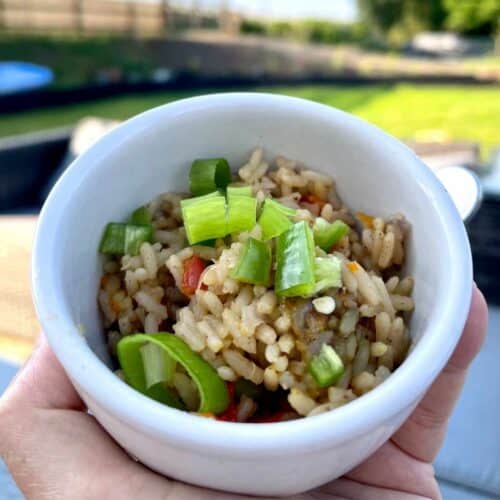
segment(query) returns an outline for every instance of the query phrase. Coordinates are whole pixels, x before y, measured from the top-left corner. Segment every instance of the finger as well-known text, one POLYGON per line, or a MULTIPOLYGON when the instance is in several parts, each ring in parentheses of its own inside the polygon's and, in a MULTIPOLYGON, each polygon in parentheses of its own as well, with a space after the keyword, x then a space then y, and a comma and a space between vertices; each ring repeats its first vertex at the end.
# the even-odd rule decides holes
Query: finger
POLYGON ((2 397, 1 402, 10 406, 55 409, 83 409, 84 405, 48 344, 43 333, 31 356, 11 383, 2 397))
MULTIPOLYGON (((344 478, 341 478, 321 488, 313 497, 311 494, 311 500, 321 498, 336 500, 345 500, 349 499, 362 500, 421 500, 424 498, 421 494, 406 493, 399 490, 392 490, 367 484, 344 478), (319 491, 326 496, 320 496, 319 491)), ((424 497, 426 498, 439 498, 437 497, 424 497)))
POLYGON ((419 405, 407 421, 392 438, 393 442, 407 453, 422 461, 432 462, 437 454, 445 437, 448 419, 459 396, 464 383, 468 367, 479 351, 484 340, 486 332, 488 316, 486 303, 482 294, 474 284, 473 293, 469 315, 461 338, 454 352, 447 365, 431 387, 419 405))
POLYGON ((420 495, 426 498, 439 498, 439 489, 434 478, 434 471, 431 463, 424 463, 410 456, 390 441, 386 443, 364 462, 347 474, 346 478, 376 487, 393 490, 412 495, 420 495))

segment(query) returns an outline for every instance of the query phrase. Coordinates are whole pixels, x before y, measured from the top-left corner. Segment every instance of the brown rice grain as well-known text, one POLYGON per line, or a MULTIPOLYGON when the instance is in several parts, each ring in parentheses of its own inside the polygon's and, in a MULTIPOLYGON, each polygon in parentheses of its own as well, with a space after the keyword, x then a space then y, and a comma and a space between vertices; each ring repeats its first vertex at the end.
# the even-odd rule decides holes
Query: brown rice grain
POLYGON ((135 275, 134 271, 130 270, 126 270, 124 280, 127 291, 130 296, 132 296, 137 292, 139 288, 139 284, 135 276, 135 275))
POLYGON ((378 290, 363 267, 357 264, 357 269, 355 273, 353 273, 358 283, 358 288, 360 293, 364 298, 368 304, 376 306, 380 303, 381 299, 378 290))
POLYGON ((377 314, 375 318, 376 340, 380 342, 385 342, 388 338, 391 326, 391 318, 387 312, 384 311, 377 314))
POLYGON ((392 346, 388 346, 388 347, 386 351, 382 356, 378 358, 378 365, 379 367, 383 366, 389 370, 392 371, 394 367, 394 352, 392 346))
POLYGON ((386 287, 387 291, 389 294, 394 293, 399 283, 399 277, 397 276, 391 276, 386 283, 386 287))
POLYGON ((268 291, 260 297, 257 303, 257 312, 260 314, 271 314, 276 306, 277 302, 277 298, 274 291, 268 291))
POLYGON ((351 364, 347 364, 344 368, 344 372, 340 379, 336 382, 336 387, 343 389, 347 389, 349 386, 351 381, 352 375, 352 366, 351 364))
POLYGON ((173 254, 168 258, 166 262, 166 266, 174 278, 177 287, 181 289, 182 283, 183 269, 183 265, 181 261, 177 255, 173 254))
POLYGON ((358 348, 354 359, 352 365, 352 369, 353 377, 357 376, 366 369, 370 356, 370 343, 365 339, 361 339, 358 344, 358 348))
POLYGON ((243 394, 240 400, 238 407, 237 414, 237 419, 236 417, 237 422, 246 422, 254 414, 257 409, 257 405, 251 398, 244 394, 243 394))
POLYGON ((414 308, 414 302, 412 298, 406 296, 394 294, 390 296, 392 304, 395 309, 399 311, 412 311, 414 308))
POLYGON ((228 366, 220 366, 217 370, 218 375, 224 380, 227 381, 235 381, 237 378, 235 373, 233 369, 228 366))
POLYGON ((264 371, 264 384, 266 388, 267 389, 271 391, 276 391, 279 385, 279 376, 275 369, 271 366, 268 366, 264 371))
POLYGON ((292 388, 288 397, 288 400, 291 406, 296 410, 299 415, 305 416, 313 410, 317 405, 315 401, 297 388, 292 388))
POLYGON ((283 355, 279 356, 273 364, 273 366, 277 372, 284 372, 288 367, 288 357, 283 355))
POLYGON ((390 316, 392 319, 395 315, 394 307, 389 294, 387 291, 385 284, 382 279, 378 276, 372 276, 371 279, 377 289, 380 298, 384 309, 390 316))
POLYGON ((357 345, 357 339, 355 335, 350 335, 345 341, 345 356, 347 360, 351 362, 354 358, 356 353, 357 345))
POLYGON ((286 354, 290 354, 293 349, 295 344, 294 339, 292 335, 288 333, 284 333, 286 334, 281 335, 278 341, 278 344, 281 351, 282 352, 286 354))
POLYGON ((394 246, 395 242, 394 233, 388 231, 385 235, 383 239, 382 246, 379 257, 378 261, 378 265, 381 269, 385 269, 390 265, 392 258, 394 250, 394 246))
POLYGON ((274 323, 274 325, 277 331, 281 333, 285 333, 289 331, 291 327, 291 321, 290 317, 288 313, 284 313, 279 317, 278 317, 274 323))
POLYGON ((198 290, 197 295, 202 303, 207 309, 212 314, 216 317, 221 317, 224 307, 217 295, 210 291, 204 291, 198 290))
POLYGON ((411 277, 406 277, 402 279, 397 287, 394 292, 397 294, 405 296, 409 296, 412 292, 414 284, 414 279, 411 277))
POLYGON ((153 248, 151 244, 145 241, 140 248, 140 254, 143 260, 144 268, 148 274, 148 278, 151 279, 155 278, 158 270, 158 265, 156 257, 156 253, 153 248))
POLYGON ((352 385, 353 391, 356 395, 361 396, 375 387, 376 380, 374 375, 365 371, 364 371, 359 374, 353 377, 352 381, 352 385))
POLYGON ((346 338, 355 331, 356 326, 359 319, 359 313, 357 309, 348 309, 343 315, 340 322, 339 329, 339 333, 342 337, 346 338))
POLYGON ((276 362, 280 355, 280 349, 278 344, 274 342, 274 344, 267 345, 265 349, 265 356, 266 360, 270 363, 272 363, 276 362))
POLYGON ((227 349, 222 352, 223 357, 226 362, 235 372, 237 374, 249 380, 258 385, 263 382, 264 371, 254 363, 243 356, 237 350, 227 349))
POLYGON ((144 323, 144 332, 147 333, 158 333, 159 323, 157 319, 153 314, 149 313, 148 313, 145 318, 144 323))
POLYGON ((256 338, 262 342, 267 345, 274 344, 277 338, 277 335, 274 329, 266 323, 262 323, 257 327, 256 332, 256 338))
POLYGON ((375 342, 371 344, 371 355, 376 358, 379 357, 383 356, 386 352, 388 348, 388 346, 382 342, 375 342))

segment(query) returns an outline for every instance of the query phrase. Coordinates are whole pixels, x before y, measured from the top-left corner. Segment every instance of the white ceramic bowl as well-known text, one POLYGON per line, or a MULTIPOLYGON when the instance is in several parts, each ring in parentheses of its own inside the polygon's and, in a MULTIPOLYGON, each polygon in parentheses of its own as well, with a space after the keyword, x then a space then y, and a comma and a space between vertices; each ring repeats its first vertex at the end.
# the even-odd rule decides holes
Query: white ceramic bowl
POLYGON ((91 412, 118 443, 149 467, 171 477, 207 487, 252 494, 283 495, 304 491, 340 476, 370 455, 403 423, 443 367, 459 338, 469 307, 472 283, 470 248, 460 216, 440 183, 406 146, 367 123, 341 111, 307 101, 281 96, 242 93, 206 96, 176 102, 141 114, 115 129, 75 161, 53 189, 41 213, 35 245, 33 265, 33 284, 36 309, 51 346, 91 412), (235 168, 241 165, 255 146, 263 146, 269 158, 280 153, 334 176, 341 196, 352 209, 385 216, 401 211, 413 225, 406 269, 416 278, 414 297, 417 306, 410 325, 415 345, 408 359, 384 384, 346 406, 320 416, 277 424, 245 424, 225 423, 180 412, 147 399, 112 374, 96 303, 101 264, 97 249, 106 222, 124 219, 131 209, 152 199, 159 192, 186 190, 188 168, 195 157, 225 156, 235 168))

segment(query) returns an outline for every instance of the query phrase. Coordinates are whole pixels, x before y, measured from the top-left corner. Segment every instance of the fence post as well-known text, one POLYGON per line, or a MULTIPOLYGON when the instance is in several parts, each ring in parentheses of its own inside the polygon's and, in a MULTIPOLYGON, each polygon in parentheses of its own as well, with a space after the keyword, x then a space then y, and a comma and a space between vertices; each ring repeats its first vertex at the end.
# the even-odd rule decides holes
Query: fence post
POLYGON ((83 0, 73 0, 73 11, 74 23, 76 30, 79 35, 83 34, 84 30, 83 13, 83 0))
POLYGON ((138 27, 137 19, 138 13, 137 5, 135 1, 130 1, 129 4, 128 12, 129 20, 129 33, 132 37, 136 37, 138 31, 137 27, 138 27))
POLYGON ((167 0, 162 0, 161 7, 161 13, 163 21, 163 34, 165 34, 169 32, 170 13, 169 10, 169 1, 167 0))

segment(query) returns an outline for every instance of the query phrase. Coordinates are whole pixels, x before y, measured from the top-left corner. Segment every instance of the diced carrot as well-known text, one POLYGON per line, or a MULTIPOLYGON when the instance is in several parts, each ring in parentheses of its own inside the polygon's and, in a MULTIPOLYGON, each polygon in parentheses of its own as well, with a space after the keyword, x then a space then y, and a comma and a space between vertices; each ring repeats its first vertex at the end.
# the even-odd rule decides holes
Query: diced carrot
POLYGON ((183 293, 188 296, 190 296, 194 294, 198 286, 199 281, 202 273, 206 266, 206 262, 198 256, 194 256, 189 258, 184 261, 184 272, 183 272, 181 288, 183 293))
POLYGON ((214 414, 211 412, 200 412, 202 413, 198 413, 198 415, 204 417, 208 418, 212 418, 212 419, 216 418, 214 414))
POLYGON ((110 279, 110 275, 108 274, 104 274, 101 279, 101 288, 105 289, 110 279))
POLYGON ((113 298, 112 298, 110 302, 111 309, 116 313, 118 314, 122 311, 122 307, 120 303, 117 299, 113 298))
POLYGON ((352 272, 355 273, 359 271, 359 266, 357 263, 357 262, 352 261, 347 264, 348 269, 352 272))
POLYGON ((369 229, 373 228, 374 217, 362 212, 357 212, 356 216, 362 223, 365 227, 369 229))

